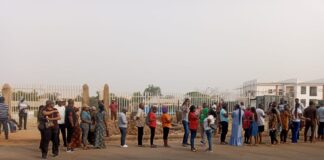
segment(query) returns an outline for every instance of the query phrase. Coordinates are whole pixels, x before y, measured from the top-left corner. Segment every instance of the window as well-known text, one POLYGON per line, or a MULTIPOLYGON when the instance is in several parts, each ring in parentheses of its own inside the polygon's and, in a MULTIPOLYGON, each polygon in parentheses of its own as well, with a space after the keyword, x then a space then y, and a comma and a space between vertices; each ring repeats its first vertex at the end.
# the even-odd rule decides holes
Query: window
POLYGON ((274 93, 273 92, 272 89, 269 89, 268 92, 270 94, 274 93))
POLYGON ((302 95, 306 94, 306 86, 301 86, 301 94, 304 94, 302 95))
POLYGON ((279 89, 279 96, 282 96, 284 94, 282 89, 279 89))
POLYGON ((310 87, 310 96, 317 96, 317 87, 310 87))

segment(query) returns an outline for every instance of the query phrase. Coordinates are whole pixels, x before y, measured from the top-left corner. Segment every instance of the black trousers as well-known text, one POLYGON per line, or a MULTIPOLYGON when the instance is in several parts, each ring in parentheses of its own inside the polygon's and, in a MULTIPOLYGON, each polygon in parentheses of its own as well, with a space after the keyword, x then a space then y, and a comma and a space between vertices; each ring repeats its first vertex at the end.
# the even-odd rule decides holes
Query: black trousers
POLYGON ((276 134, 277 130, 271 130, 270 132, 271 144, 274 144, 274 142, 278 142, 277 137, 276 139, 276 134))
POLYGON ((168 138, 169 132, 169 128, 168 127, 164 127, 163 130, 163 140, 167 140, 168 138))
POLYGON ((142 143, 144 131, 144 127, 138 127, 138 145, 144 145, 142 143))
POLYGON ((305 125, 304 136, 304 140, 307 141, 307 133, 310 127, 311 129, 311 135, 310 139, 312 142, 315 134, 315 125, 317 124, 315 124, 310 121, 306 121, 305 125))
POLYGON ((43 130, 39 130, 41 135, 41 138, 39 148, 40 149, 42 150, 43 145, 44 147, 45 135, 45 129, 41 129, 43 130))
POLYGON ((221 124, 222 128, 221 137, 221 142, 225 142, 226 137, 228 130, 228 122, 222 121, 221 124))
POLYGON ((74 128, 72 127, 67 127, 67 144, 70 144, 71 143, 71 139, 74 131, 74 128))
POLYGON ((280 141, 282 142, 286 142, 288 133, 288 130, 282 129, 281 133, 280 134, 280 141))
POLYGON ((251 128, 246 128, 248 129, 243 129, 245 130, 244 137, 244 143, 248 143, 249 141, 249 139, 251 135, 251 128))
POLYGON ((65 124, 59 124, 58 140, 58 144, 60 147, 60 135, 59 137, 61 131, 63 141, 64 143, 64 147, 68 146, 67 145, 66 131, 66 127, 65 124))
POLYGON ((59 129, 58 127, 53 127, 55 128, 48 128, 44 130, 44 142, 43 140, 41 148, 42 152, 42 156, 43 158, 47 156, 48 150, 49 142, 52 141, 52 153, 58 155, 59 151, 58 146, 58 139, 57 137, 59 129))
POLYGON ((25 113, 19 113, 19 129, 21 130, 22 129, 22 125, 23 125, 25 130, 27 129, 27 115, 29 114, 25 113))
POLYGON ((151 134, 150 139, 150 144, 153 145, 155 144, 152 142, 154 142, 155 132, 155 128, 154 127, 150 127, 151 134))

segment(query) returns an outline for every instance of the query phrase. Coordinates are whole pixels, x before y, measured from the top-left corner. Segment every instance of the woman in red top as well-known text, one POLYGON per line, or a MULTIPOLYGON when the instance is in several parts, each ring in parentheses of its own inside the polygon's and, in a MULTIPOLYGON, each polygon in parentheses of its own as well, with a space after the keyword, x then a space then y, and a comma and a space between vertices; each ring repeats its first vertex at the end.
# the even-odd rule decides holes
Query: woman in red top
POLYGON ((190 142, 191 144, 191 151, 195 152, 197 151, 195 147, 194 146, 194 141, 196 137, 197 130, 199 123, 199 119, 195 112, 196 108, 193 104, 190 108, 189 117, 188 116, 189 122, 189 127, 191 134, 190 142))
POLYGON ((250 106, 249 108, 248 106, 244 113, 243 118, 243 128, 245 132, 244 137, 244 142, 245 144, 249 144, 251 142, 249 142, 251 134, 251 126, 252 118, 253 114, 252 114, 250 106))
POLYGON ((156 114, 155 114, 157 110, 156 106, 153 106, 151 111, 148 116, 149 116, 149 125, 151 133, 150 142, 151 148, 156 148, 157 146, 153 143, 155 135, 155 129, 157 125, 156 120, 156 114))

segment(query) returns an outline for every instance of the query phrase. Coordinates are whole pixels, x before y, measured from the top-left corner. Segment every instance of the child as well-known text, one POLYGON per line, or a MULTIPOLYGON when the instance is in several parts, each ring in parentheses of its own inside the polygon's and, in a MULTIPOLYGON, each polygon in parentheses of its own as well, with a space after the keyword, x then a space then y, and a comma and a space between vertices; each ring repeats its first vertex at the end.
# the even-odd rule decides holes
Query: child
POLYGON ((171 117, 168 113, 168 109, 167 106, 163 106, 162 108, 162 112, 163 114, 161 118, 163 130, 163 137, 164 143, 164 147, 171 147, 168 144, 168 137, 169 131, 171 127, 171 117))
POLYGON ((188 116, 189 120, 189 127, 191 134, 190 142, 191 144, 191 151, 195 152, 197 151, 194 145, 194 139, 195 141, 198 125, 199 124, 198 121, 199 120, 197 115, 195 111, 196 111, 196 108, 193 104, 190 108, 189 117, 188 116))
POLYGON ((157 125, 156 120, 156 114, 157 108, 156 106, 152 106, 152 109, 148 116, 149 116, 149 125, 151 133, 150 140, 151 149, 152 148, 157 148, 156 144, 155 146, 154 143, 155 131, 157 125))
POLYGON ((212 152, 213 152, 212 149, 212 140, 213 130, 215 130, 211 127, 215 124, 215 119, 213 115, 214 114, 211 109, 208 113, 208 115, 206 119, 205 117, 204 124, 204 129, 207 136, 208 144, 208 149, 205 151, 212 152))

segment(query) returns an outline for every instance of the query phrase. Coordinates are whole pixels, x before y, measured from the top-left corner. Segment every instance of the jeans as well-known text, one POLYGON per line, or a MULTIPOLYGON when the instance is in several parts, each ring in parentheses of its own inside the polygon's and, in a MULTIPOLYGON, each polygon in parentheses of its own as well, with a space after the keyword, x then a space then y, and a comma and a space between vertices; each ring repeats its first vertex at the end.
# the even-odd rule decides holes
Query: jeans
POLYGON ((226 137, 228 130, 228 122, 222 121, 221 123, 222 127, 221 138, 221 142, 225 142, 226 137))
POLYGON ((194 142, 196 137, 197 131, 198 130, 192 130, 191 128, 190 132, 191 136, 190 137, 190 141, 191 149, 194 149, 195 147, 194 142))
POLYGON ((61 132, 64 145, 65 148, 67 146, 66 133, 66 128, 65 124, 59 124, 58 140, 58 145, 60 145, 60 137, 59 139, 60 132, 61 132))
POLYGON ((154 144, 153 141, 154 143, 155 132, 155 128, 154 127, 150 127, 151 134, 150 139, 150 145, 154 145, 154 144))
POLYGON ((167 140, 168 138, 169 132, 169 128, 167 127, 163 127, 163 140, 167 140))
POLYGON ((126 128, 121 128, 120 126, 119 130, 120 128, 121 138, 121 146, 123 146, 127 143, 125 143, 126 139, 126 130, 127 132, 126 128))
POLYGON ((84 146, 85 146, 89 144, 88 140, 88 136, 90 128, 90 124, 83 123, 81 124, 82 134, 82 142, 84 146))
POLYGON ((300 122, 293 122, 292 137, 292 143, 297 143, 299 130, 300 128, 300 122))
POLYGON ((251 128, 247 128, 243 130, 245 131, 244 135, 244 143, 248 143, 249 141, 249 139, 251 135, 251 128))
POLYGON ((213 131, 210 129, 211 130, 207 130, 205 131, 207 136, 208 144, 209 147, 208 148, 209 151, 212 151, 212 135, 213 131))
POLYGON ((310 127, 311 129, 311 134, 310 141, 312 142, 314 138, 315 132, 315 128, 316 124, 315 124, 310 121, 306 121, 304 133, 304 140, 307 141, 307 133, 310 127))
POLYGON ((270 130, 271 144, 274 144, 274 142, 278 142, 277 137, 276 139, 276 134, 277 130, 270 130))
POLYGON ((22 125, 24 125, 24 128, 26 131, 27 127, 27 115, 29 114, 21 112, 20 114, 19 112, 19 129, 21 130, 22 129, 22 125), (22 122, 23 120, 24 122, 25 123, 22 122))
POLYGON ((184 133, 183 140, 182 144, 188 144, 189 130, 189 126, 188 122, 183 120, 182 122, 184 130, 184 133))
POLYGON ((47 157, 49 142, 52 141, 52 153, 56 155, 58 155, 59 151, 58 146, 58 141, 57 143, 58 137, 57 139, 58 131, 58 127, 53 127, 55 128, 48 128, 44 130, 44 139, 43 143, 41 147, 42 152, 42 156, 43 158, 47 157))
POLYGON ((143 136, 144 132, 144 127, 138 127, 138 145, 142 145, 143 136))
MULTIPOLYGON (((3 129, 5 132, 5 139, 8 139, 9 134, 8 125, 8 120, 6 119, 0 119, 0 123, 3 127, 3 129)), ((0 129, 1 131, 1 126, 0 129)))

